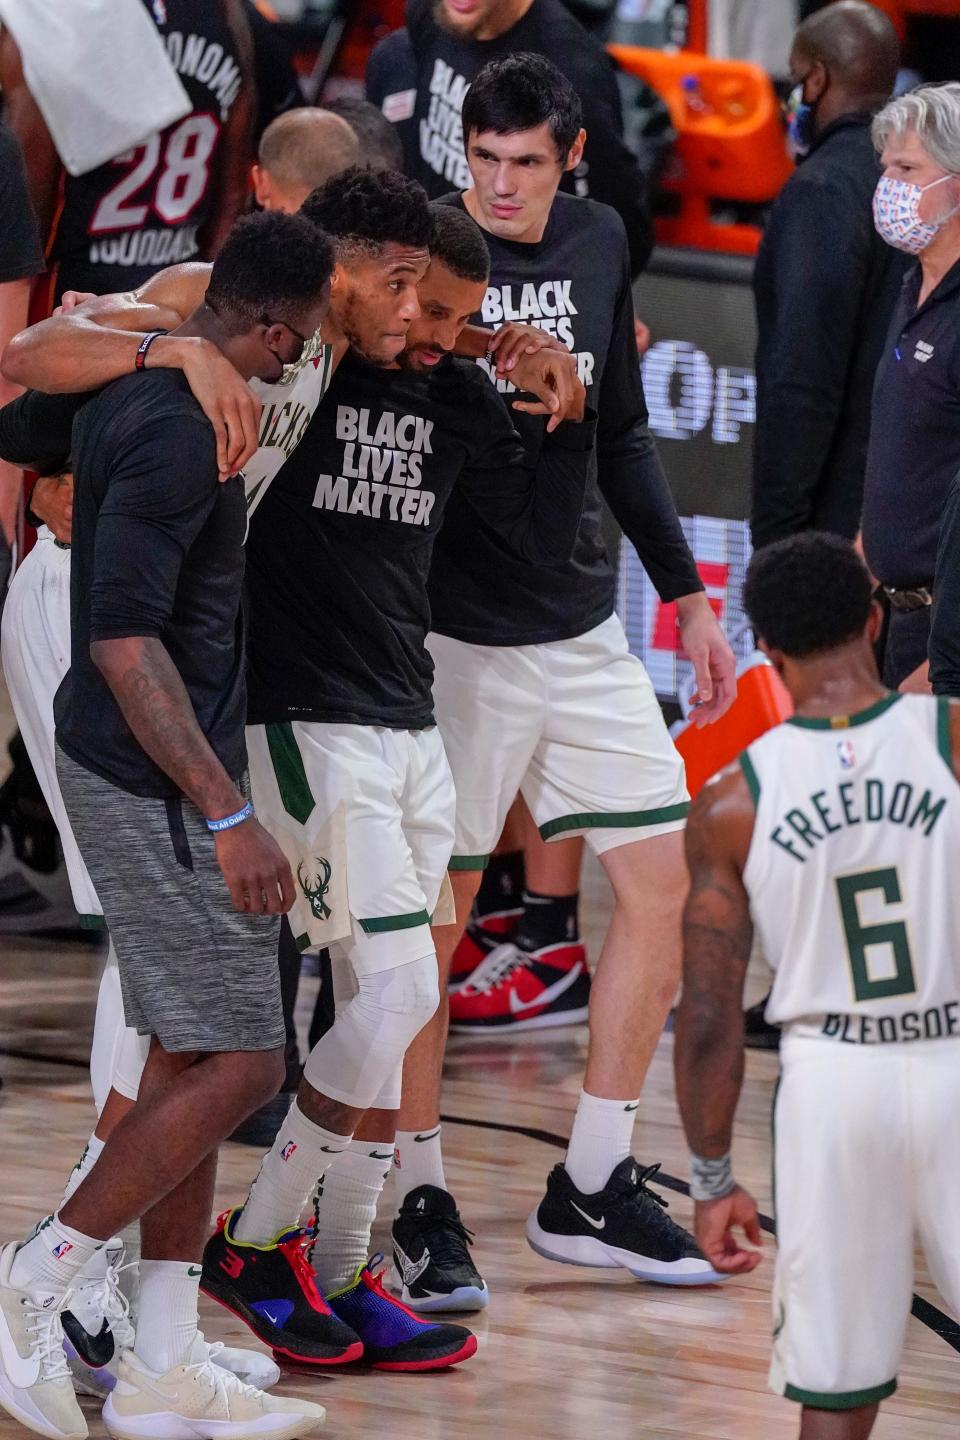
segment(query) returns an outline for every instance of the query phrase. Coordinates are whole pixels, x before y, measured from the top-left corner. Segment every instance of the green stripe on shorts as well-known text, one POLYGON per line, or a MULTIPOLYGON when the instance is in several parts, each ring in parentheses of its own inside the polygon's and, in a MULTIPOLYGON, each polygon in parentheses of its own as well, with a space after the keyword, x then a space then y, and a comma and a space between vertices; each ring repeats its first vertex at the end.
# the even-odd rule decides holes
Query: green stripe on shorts
POLYGON ((489 862, 489 854, 475 855, 451 856, 447 868, 450 871, 481 871, 487 869, 489 862))
POLYGON ((364 933, 373 934, 407 929, 430 924, 430 917, 425 909, 403 915, 357 919, 364 933))
POLYGON ((897 1379, 894 1379, 877 1386, 859 1391, 834 1393, 805 1391, 787 1383, 784 1392, 785 1398, 809 1407, 826 1410, 845 1411, 873 1405, 887 1398, 897 1390, 897 1379))
POLYGON ((290 722, 276 722, 265 725, 265 732, 281 800, 286 811, 300 824, 305 824, 315 807, 315 801, 312 795, 300 752, 290 722))
POLYGON ((611 812, 587 812, 563 816, 538 827, 542 840, 548 840, 555 835, 568 831, 592 828, 643 828, 685 819, 689 812, 691 802, 685 801, 674 805, 645 811, 611 812))
POLYGON ((79 928, 84 931, 98 932, 107 930, 106 921, 102 915, 90 914, 80 914, 78 918, 79 928))

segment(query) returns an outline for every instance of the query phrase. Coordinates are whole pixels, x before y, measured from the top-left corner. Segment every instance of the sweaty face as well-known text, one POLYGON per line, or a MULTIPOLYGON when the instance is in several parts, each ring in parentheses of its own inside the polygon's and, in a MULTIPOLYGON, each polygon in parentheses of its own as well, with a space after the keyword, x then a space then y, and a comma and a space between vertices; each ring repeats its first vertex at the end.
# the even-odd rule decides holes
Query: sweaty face
POLYGON ((404 347, 410 325, 420 314, 416 288, 429 266, 428 250, 397 245, 391 242, 378 254, 372 255, 362 252, 353 257, 347 256, 339 262, 330 315, 352 347, 373 365, 389 365, 395 361, 404 347))
POLYGON ((486 281, 476 282, 458 277, 440 261, 433 260, 418 287, 420 315, 410 326, 405 352, 399 357, 402 368, 423 374, 435 367, 445 356, 453 351, 456 341, 472 314, 480 309, 486 289, 486 281))
POLYGON ((483 40, 495 38, 513 25, 523 12, 525 6, 517 0, 437 0, 434 10, 434 16, 438 24, 449 32, 461 37, 483 40))
POLYGON ((509 135, 502 135, 492 131, 470 134, 467 147, 467 158, 474 186, 466 201, 467 208, 485 229, 500 238, 523 242, 535 242, 541 240, 563 172, 576 166, 582 153, 582 142, 575 143, 565 161, 560 160, 548 125, 544 123, 534 129, 509 135))

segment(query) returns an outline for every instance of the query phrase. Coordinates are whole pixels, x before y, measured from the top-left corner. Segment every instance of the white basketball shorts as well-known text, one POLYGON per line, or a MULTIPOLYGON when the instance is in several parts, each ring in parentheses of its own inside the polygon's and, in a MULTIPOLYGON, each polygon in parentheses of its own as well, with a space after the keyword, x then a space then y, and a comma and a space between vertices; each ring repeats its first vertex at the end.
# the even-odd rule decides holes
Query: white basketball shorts
POLYGON ((295 876, 297 895, 289 921, 302 949, 342 943, 357 973, 388 969, 423 955, 421 926, 452 921, 446 872, 453 846, 455 799, 452 779, 438 729, 411 731, 348 724, 297 721, 247 727, 247 741, 252 798, 258 817, 283 848, 295 876), (390 946, 369 942, 386 932, 393 932, 390 946))
POLYGON ((778 1393, 811 1407, 842 1410, 876 1403, 894 1392, 912 1299, 915 1233, 920 1239, 934 1280, 952 1312, 960 1315, 960 1189, 956 1180, 960 1151, 960 1042, 957 1038, 873 1046, 851 1045, 787 1033, 780 1044, 781 1078, 775 1105, 775 1186, 778 1247, 773 1298, 774 1342, 769 1384, 778 1393))
POLYGON ((74 903, 83 923, 102 916, 101 906, 76 842, 61 796, 55 761, 53 699, 70 665, 70 549, 58 545, 45 527, 40 530, 38 541, 15 573, 5 601, 0 638, 3 671, 21 734, 45 799, 59 833, 74 903))
POLYGON ((620 620, 614 615, 587 633, 568 640, 518 647, 482 646, 431 633, 427 642, 435 664, 434 693, 437 721, 452 770, 457 798, 456 835, 451 869, 481 869, 499 838, 508 810, 518 792, 522 794, 545 841, 583 834, 597 854, 633 841, 683 829, 689 806, 683 763, 672 742, 651 683, 641 662, 630 653, 620 620))

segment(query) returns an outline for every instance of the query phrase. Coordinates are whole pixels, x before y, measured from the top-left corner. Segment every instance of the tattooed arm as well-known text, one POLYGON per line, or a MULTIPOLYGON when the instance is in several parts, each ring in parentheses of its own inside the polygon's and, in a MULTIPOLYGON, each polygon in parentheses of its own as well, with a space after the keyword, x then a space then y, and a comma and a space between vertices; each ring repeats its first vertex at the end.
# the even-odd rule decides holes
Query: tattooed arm
MULTIPOLYGON (((104 676, 130 729, 143 749, 207 818, 216 819, 242 810, 246 800, 215 755, 200 728, 182 679, 163 643, 157 637, 135 636, 93 641, 90 648, 91 658, 104 676)), ((219 865, 237 911, 278 915, 289 909, 294 897, 292 874, 279 847, 254 817, 232 829, 216 833, 214 841, 219 865)))
MULTIPOLYGON (((684 953, 682 998, 676 1015, 675 1066, 678 1101, 691 1152, 705 1161, 722 1161, 730 1151, 733 1119, 741 1089, 744 1066, 743 984, 753 938, 749 904, 742 877, 755 817, 748 790, 739 768, 726 772, 699 795, 691 810, 686 833, 686 854, 692 882, 683 917, 684 953)), ((700 1246, 716 1271, 742 1274, 759 1264, 759 1254, 742 1248, 731 1233, 734 1225, 742 1226, 753 1244, 761 1243, 755 1201, 735 1184, 725 1196, 696 1203, 696 1234, 700 1246)))

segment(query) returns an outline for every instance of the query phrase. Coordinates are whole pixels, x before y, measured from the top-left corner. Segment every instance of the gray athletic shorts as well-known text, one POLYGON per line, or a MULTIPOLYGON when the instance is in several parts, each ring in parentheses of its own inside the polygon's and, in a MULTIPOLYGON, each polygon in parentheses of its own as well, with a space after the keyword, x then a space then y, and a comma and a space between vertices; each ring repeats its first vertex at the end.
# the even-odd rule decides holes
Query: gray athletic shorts
POLYGON ((214 838, 197 809, 189 801, 143 798, 129 794, 76 764, 57 747, 57 771, 67 813, 100 901, 117 953, 126 1022, 141 1034, 156 1035, 166 1052, 260 1051, 283 1048, 285 1040, 277 958, 280 918, 236 913, 215 856, 214 838))

